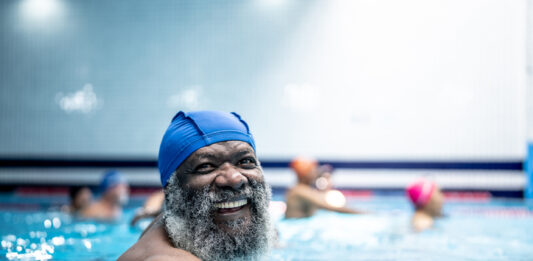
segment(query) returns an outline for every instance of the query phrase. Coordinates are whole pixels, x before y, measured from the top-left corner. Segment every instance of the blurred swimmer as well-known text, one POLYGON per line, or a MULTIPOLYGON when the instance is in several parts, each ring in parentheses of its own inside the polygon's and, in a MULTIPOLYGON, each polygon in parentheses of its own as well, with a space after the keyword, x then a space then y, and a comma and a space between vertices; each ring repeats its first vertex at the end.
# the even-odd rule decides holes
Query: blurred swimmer
POLYGON ((91 204, 93 198, 93 194, 89 188, 85 186, 75 186, 70 188, 69 192, 70 204, 63 207, 62 210, 69 213, 74 214, 78 214, 78 212, 84 209, 91 204))
POLYGON ((118 171, 109 171, 105 173, 99 186, 99 191, 101 195, 100 199, 81 211, 81 215, 85 218, 91 218, 103 220, 114 220, 120 217, 122 213, 122 206, 127 204, 129 196, 129 186, 125 178, 118 171))
POLYGON ((298 183, 293 187, 289 189, 286 195, 287 203, 287 208, 285 214, 285 218, 299 218, 312 216, 318 209, 322 209, 344 213, 359 214, 364 212, 355 210, 345 207, 346 200, 344 196, 340 191, 331 189, 332 187, 330 180, 332 167, 326 167, 318 168, 317 160, 303 157, 297 157, 289 164, 297 175, 298 183))
POLYGON ((434 222, 434 218, 441 217, 442 215, 442 207, 444 200, 443 194, 434 182, 429 181, 422 179, 416 181, 408 186, 406 192, 410 200, 416 209, 411 221, 413 228, 417 231, 421 231, 432 227, 434 222))
POLYGON ((148 197, 145 202, 142 208, 139 209, 136 213, 133 219, 131 220, 130 225, 133 226, 140 220, 146 218, 153 218, 157 216, 161 213, 162 207, 164 200, 164 194, 163 190, 158 190, 160 191, 155 192, 148 197))

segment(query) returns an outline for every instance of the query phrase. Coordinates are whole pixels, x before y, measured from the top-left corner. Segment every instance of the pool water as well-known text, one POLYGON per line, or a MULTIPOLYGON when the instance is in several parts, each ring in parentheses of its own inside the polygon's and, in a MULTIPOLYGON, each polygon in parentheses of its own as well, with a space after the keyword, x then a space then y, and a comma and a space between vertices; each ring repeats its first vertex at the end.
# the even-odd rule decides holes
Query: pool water
MULTIPOLYGON (((279 247, 273 250, 269 260, 474 260, 530 260, 533 256, 533 213, 520 200, 496 200, 481 202, 446 202, 445 211, 449 216, 437 221, 435 228, 421 233, 413 233, 409 226, 411 209, 407 201, 401 197, 376 197, 368 199, 352 199, 348 201, 352 207, 372 211, 370 215, 348 215, 322 211, 312 218, 293 220, 284 220, 278 210, 274 215, 275 224, 279 232, 279 247)), ((67 201, 65 196, 25 196, 3 193, 0 197, 0 226, 1 246, 0 259, 17 260, 115 260, 137 240, 149 220, 145 220, 135 227, 130 227, 129 223, 136 208, 142 204, 142 198, 133 199, 125 210, 123 217, 117 223, 101 223, 74 219, 58 210, 58 206, 67 201)), ((275 195, 276 201, 283 198, 279 195, 275 195)))

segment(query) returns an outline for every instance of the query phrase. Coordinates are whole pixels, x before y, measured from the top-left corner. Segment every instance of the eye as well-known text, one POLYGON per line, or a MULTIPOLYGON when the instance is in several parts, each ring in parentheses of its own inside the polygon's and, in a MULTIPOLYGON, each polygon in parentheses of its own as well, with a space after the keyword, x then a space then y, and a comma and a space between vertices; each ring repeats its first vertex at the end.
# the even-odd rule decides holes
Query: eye
POLYGON ((246 157, 248 158, 241 159, 238 164, 242 167, 245 168, 253 168, 257 166, 256 160, 255 159, 251 157, 246 157))
POLYGON ((209 163, 202 163, 195 168, 195 172, 202 174, 205 174, 210 172, 215 169, 215 166, 213 164, 209 163))

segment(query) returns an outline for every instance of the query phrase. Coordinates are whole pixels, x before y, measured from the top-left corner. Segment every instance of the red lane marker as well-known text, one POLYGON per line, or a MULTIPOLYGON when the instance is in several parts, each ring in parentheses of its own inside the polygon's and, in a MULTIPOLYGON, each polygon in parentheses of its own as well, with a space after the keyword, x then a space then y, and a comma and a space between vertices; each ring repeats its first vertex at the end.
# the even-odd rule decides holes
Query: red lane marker
POLYGON ((340 190, 341 193, 347 198, 348 198, 369 199, 374 197, 374 195, 372 191, 370 190, 340 190))
POLYGON ((161 190, 161 188, 130 188, 130 195, 135 196, 147 196, 152 194, 161 190))
POLYGON ((444 192, 444 194, 446 201, 471 201, 482 202, 486 202, 490 201, 492 196, 489 192, 444 192))

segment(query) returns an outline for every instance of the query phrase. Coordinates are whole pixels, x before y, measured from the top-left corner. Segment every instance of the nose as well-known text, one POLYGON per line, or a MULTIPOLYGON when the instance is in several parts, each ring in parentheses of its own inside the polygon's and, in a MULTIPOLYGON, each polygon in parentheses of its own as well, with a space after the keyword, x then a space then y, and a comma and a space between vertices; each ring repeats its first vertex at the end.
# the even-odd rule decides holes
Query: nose
POLYGON ((242 188, 247 180, 247 178, 238 171, 239 170, 229 163, 225 163, 220 170, 220 174, 216 177, 215 182, 216 186, 220 188, 229 188, 234 190, 238 190, 242 188))

